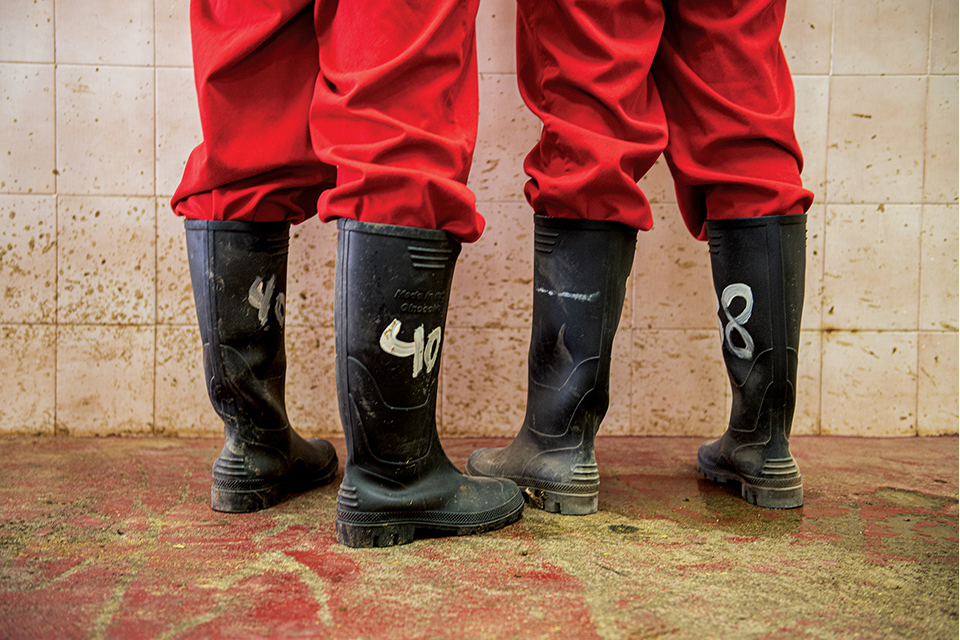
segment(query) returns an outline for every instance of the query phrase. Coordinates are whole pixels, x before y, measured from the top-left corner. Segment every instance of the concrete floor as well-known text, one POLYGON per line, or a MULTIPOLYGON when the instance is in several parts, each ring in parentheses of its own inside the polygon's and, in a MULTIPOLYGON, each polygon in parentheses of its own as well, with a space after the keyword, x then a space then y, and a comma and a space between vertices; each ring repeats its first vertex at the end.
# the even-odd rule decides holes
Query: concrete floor
MULTIPOLYGON (((474 537, 425 540, 389 549, 353 550, 335 544, 333 520, 338 481, 258 514, 226 515, 209 510, 209 468, 221 445, 216 440, 4 438, 0 477, 0 638, 523 638, 949 638, 958 638, 958 441, 956 437, 895 439, 794 438, 793 450, 804 474, 806 503, 802 510, 766 511, 746 504, 730 490, 697 478, 694 461, 699 438, 600 438, 597 448, 602 477, 599 514, 583 517, 563 517, 527 509, 521 522, 500 531, 474 537)), ((448 455, 460 466, 475 447, 497 445, 492 439, 445 440, 448 455)))

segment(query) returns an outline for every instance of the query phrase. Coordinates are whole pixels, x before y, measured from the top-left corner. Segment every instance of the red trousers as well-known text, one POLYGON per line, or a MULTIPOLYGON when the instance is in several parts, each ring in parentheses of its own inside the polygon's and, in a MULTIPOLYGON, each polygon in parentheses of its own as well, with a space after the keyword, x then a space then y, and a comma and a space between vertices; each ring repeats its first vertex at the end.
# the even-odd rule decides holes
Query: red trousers
MULTIPOLYGON (((475 241, 485 225, 466 184, 477 134, 478 99, 475 24, 478 0, 275 0, 271 2, 192 0, 191 27, 203 142, 193 151, 172 204, 177 213, 191 219, 299 222, 318 213, 323 221, 340 218, 446 230, 463 242, 475 241)), ((702 238, 704 220, 804 213, 813 196, 800 185, 801 155, 793 129, 794 99, 792 82, 779 41, 786 0, 518 0, 517 76, 524 101, 543 121, 542 137, 525 160, 527 198, 536 213, 559 217, 617 221, 639 229, 651 228, 650 204, 636 183, 663 152, 674 177, 680 210, 692 234, 702 238)))

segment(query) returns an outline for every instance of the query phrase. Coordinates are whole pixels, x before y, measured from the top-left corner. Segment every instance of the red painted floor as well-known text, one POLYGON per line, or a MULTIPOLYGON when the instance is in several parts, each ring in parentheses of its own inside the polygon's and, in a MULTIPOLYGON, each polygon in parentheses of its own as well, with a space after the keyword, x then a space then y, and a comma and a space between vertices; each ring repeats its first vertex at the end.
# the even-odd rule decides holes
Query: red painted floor
MULTIPOLYGON (((209 510, 209 468, 222 443, 211 440, 4 438, 0 487, 0 638, 526 638, 958 638, 958 441, 956 437, 895 439, 794 438, 793 449, 805 478, 806 506, 792 511, 767 511, 748 505, 730 490, 699 479, 694 468, 698 438, 600 438, 597 448, 602 477, 599 514, 583 517, 563 517, 527 509, 521 522, 501 531, 474 537, 426 540, 388 549, 354 550, 336 545, 332 520, 338 482, 257 514, 225 515, 209 510)), ((497 443, 488 439, 445 440, 450 457, 460 466, 473 448, 497 443)))

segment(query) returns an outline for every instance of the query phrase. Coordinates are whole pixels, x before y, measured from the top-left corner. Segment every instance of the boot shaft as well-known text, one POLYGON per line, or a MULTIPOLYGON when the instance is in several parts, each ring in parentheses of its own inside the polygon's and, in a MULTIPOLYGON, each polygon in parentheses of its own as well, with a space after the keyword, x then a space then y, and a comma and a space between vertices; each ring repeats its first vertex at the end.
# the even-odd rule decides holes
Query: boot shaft
POLYGON ((533 321, 528 359, 528 410, 525 424, 539 432, 558 436, 570 431, 575 440, 584 433, 591 441, 608 407, 611 349, 620 318, 636 246, 636 230, 617 223, 557 219, 535 216, 535 236, 533 321))
POLYGON ((284 406, 285 356, 284 339, 285 301, 289 228, 288 223, 257 223, 186 221, 185 226, 189 264, 199 326, 203 345, 205 375, 211 403, 224 421, 228 440, 237 436, 236 432, 282 430, 289 427, 284 406))
POLYGON ((749 441, 770 439, 788 441, 796 399, 796 383, 805 271, 805 214, 740 220, 706 222, 721 333, 723 355, 733 391, 733 406, 730 424, 732 435, 743 434, 740 439, 749 441))
POLYGON ((348 447, 348 462, 372 466, 382 464, 414 465, 439 448, 435 417, 438 377, 451 283, 460 247, 446 232, 340 220, 337 257, 335 326, 338 399, 348 447))

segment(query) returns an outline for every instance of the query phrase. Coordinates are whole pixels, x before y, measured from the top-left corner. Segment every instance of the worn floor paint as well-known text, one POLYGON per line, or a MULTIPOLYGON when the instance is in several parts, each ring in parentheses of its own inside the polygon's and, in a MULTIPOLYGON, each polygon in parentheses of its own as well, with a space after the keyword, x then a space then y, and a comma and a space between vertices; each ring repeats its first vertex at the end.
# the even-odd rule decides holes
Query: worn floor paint
MULTIPOLYGON (((802 510, 768 511, 745 504, 731 490, 699 479, 694 468, 698 438, 601 438, 597 447, 602 479, 599 514, 566 518, 527 509, 521 523, 477 537, 425 540, 390 549, 352 550, 335 544, 333 517, 337 482, 258 514, 223 515, 209 510, 209 470, 221 444, 213 440, 4 438, 0 485, 0 638, 488 638, 493 639, 578 638, 958 638, 958 441, 956 437, 895 439, 794 438, 793 450, 804 474, 806 503, 802 510)), ((460 466, 474 447, 496 445, 491 439, 445 440, 448 454, 460 466)))

